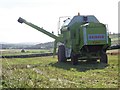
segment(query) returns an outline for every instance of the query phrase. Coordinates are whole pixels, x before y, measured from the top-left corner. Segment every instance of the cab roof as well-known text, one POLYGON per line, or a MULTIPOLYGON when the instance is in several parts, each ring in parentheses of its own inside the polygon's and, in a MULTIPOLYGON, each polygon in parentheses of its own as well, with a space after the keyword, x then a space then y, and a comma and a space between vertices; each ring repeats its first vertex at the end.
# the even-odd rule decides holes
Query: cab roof
POLYGON ((88 22, 89 24, 89 22, 100 23, 94 15, 89 15, 85 16, 81 15, 76 15, 78 16, 74 16, 68 24, 68 26, 70 26, 77 22, 80 23, 88 22))

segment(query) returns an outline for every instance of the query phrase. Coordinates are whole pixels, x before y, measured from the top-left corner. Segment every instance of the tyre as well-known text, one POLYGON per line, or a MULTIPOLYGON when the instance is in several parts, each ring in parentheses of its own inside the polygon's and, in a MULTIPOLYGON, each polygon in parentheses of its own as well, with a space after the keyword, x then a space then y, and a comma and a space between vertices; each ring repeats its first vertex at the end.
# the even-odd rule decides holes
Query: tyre
POLYGON ((72 65, 77 65, 78 63, 78 59, 77 55, 76 55, 72 53, 71 56, 71 61, 72 65))
POLYGON ((103 51, 101 55, 100 62, 103 63, 108 64, 108 58, 106 53, 104 52, 103 51))
POLYGON ((60 45, 58 48, 58 62, 66 62, 67 58, 66 60, 65 51, 65 46, 64 45, 60 45))

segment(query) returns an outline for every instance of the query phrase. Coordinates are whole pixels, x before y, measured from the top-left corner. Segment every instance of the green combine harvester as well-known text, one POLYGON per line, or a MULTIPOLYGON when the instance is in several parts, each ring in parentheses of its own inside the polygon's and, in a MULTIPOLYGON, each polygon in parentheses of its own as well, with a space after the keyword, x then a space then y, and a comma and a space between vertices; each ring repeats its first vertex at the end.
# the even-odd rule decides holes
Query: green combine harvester
POLYGON ((29 22, 28 22, 24 19, 20 17, 18 20, 19 23, 24 23, 35 29, 36 29, 41 32, 55 39, 54 45, 54 49, 53 54, 54 56, 56 53, 57 44, 59 41, 58 52, 58 62, 65 62, 68 60, 66 59, 71 59, 72 64, 74 65, 78 64, 78 60, 85 60, 91 62, 97 62, 98 59, 100 59, 100 62, 103 63, 107 64, 108 63, 108 59, 107 56, 106 51, 111 45, 111 39, 109 37, 107 28, 105 24, 100 23, 94 15, 88 15, 86 16, 78 14, 71 19, 69 18, 65 20, 63 25, 62 25, 60 30, 60 34, 57 35, 59 36, 54 35, 54 34, 47 31, 42 28, 35 25, 29 22))

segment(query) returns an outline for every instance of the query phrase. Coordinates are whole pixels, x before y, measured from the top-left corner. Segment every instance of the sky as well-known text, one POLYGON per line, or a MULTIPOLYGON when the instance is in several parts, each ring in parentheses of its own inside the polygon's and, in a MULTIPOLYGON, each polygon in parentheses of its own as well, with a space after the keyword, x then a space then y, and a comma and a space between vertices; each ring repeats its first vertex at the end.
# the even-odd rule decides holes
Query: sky
POLYGON ((53 31, 55 35, 57 35, 58 29, 58 23, 59 17, 64 16, 74 16, 78 14, 79 11, 80 15, 94 15, 101 23, 108 24, 108 26, 109 32, 113 33, 117 33, 118 31, 118 1, 120 0, 0 0, 0 42, 15 43, 31 42, 38 43, 43 43, 53 41, 55 40, 46 35, 24 24, 21 24, 17 22, 17 20, 20 16, 29 22, 31 22, 40 27, 42 27, 46 30, 50 32, 52 32, 53 31))

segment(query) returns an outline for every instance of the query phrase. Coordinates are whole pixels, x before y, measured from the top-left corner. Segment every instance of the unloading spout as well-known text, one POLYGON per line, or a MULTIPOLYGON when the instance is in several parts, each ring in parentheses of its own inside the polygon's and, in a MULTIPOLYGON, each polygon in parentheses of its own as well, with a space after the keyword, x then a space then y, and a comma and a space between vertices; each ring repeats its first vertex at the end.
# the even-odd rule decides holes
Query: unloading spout
POLYGON ((36 29, 41 32, 51 37, 52 38, 57 39, 59 38, 55 35, 47 31, 42 28, 38 27, 38 26, 26 21, 26 20, 20 17, 19 16, 18 22, 22 24, 23 23, 24 23, 33 28, 36 29))
POLYGON ((19 16, 18 22, 22 24, 22 23, 26 21, 22 18, 20 17, 19 16))

